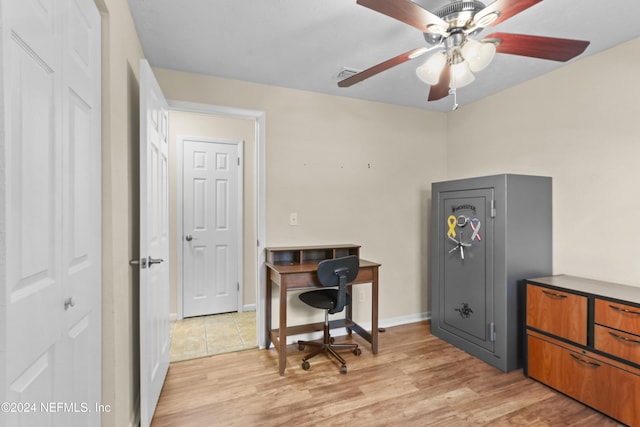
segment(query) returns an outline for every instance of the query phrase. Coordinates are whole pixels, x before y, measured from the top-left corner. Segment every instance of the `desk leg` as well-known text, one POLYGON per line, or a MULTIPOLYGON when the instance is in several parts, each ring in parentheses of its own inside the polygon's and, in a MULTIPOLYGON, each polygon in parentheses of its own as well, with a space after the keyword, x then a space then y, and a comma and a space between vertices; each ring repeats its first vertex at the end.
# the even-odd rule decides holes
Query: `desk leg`
POLYGON ((279 343, 278 347, 279 353, 279 371, 280 375, 283 375, 286 367, 286 361, 287 351, 286 347, 287 341, 287 288, 282 284, 279 286, 280 290, 280 298, 279 305, 280 309, 279 318, 279 326, 278 339, 279 343))
MULTIPOLYGON (((353 303, 351 304, 346 306, 346 319, 352 321, 353 319, 353 310, 352 312, 353 303)), ((352 299, 352 301, 355 301, 352 290, 354 288, 351 286, 347 288, 347 293, 351 295, 352 299)), ((350 337, 352 334, 352 328, 348 327, 346 329, 347 333, 350 337)))
POLYGON ((378 269, 377 267, 373 269, 372 292, 372 325, 371 338, 372 352, 376 355, 378 352, 378 269))
POLYGON ((265 315, 266 341, 265 339, 266 346, 266 350, 269 350, 271 344, 272 316, 272 290, 271 271, 268 267, 266 273, 265 296, 265 315))

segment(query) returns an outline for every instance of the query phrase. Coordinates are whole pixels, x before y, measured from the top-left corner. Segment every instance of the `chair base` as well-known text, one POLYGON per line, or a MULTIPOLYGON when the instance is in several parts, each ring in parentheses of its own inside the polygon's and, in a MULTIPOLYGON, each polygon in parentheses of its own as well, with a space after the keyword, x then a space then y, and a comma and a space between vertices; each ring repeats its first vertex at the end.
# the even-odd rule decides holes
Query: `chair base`
POLYGON ((308 360, 319 354, 324 353, 329 357, 334 357, 341 365, 340 371, 343 375, 347 373, 346 361, 342 357, 336 350, 350 349, 357 357, 362 353, 357 344, 334 344, 334 339, 330 336, 328 323, 325 321, 324 330, 324 337, 322 342, 314 341, 298 341, 298 349, 303 351, 305 346, 316 347, 316 349, 303 357, 302 362, 302 368, 307 371, 310 367, 308 360))

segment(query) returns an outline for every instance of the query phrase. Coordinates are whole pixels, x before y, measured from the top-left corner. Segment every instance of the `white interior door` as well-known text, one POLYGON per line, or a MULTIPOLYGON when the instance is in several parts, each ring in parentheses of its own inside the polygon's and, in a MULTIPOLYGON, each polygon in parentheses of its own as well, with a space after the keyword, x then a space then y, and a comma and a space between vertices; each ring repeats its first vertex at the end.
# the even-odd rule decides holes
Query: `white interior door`
POLYGON ((100 50, 100 16, 92 0, 62 0, 54 2, 23 0, 1 2, 2 100, 3 125, 0 140, 0 234, 0 367, 0 401, 24 404, 0 415, 1 425, 99 426, 101 414, 94 409, 100 404, 101 384, 101 229, 100 50), (54 402, 68 405, 58 411, 54 402))
POLYGON ((238 307, 240 252, 240 178, 240 157, 237 143, 218 142, 211 140, 185 138, 182 142, 183 154, 183 316, 187 317, 237 311, 238 307))
POLYGON ((141 59, 140 68, 140 223, 140 326, 141 426, 146 427, 150 425, 168 369, 170 348, 169 319, 169 280, 168 165, 168 110, 167 103, 147 61, 141 59))

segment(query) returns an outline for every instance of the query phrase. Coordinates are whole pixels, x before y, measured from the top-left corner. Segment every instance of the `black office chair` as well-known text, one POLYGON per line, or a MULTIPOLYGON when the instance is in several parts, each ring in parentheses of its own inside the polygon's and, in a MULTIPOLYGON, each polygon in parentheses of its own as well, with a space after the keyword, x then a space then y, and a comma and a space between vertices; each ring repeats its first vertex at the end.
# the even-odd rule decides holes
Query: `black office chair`
POLYGON ((302 368, 306 370, 310 369, 309 359, 323 352, 336 358, 341 364, 340 372, 346 375, 347 369, 345 360, 335 351, 341 349, 351 349, 357 357, 362 353, 357 344, 334 344, 334 339, 329 334, 329 315, 343 311, 344 307, 351 304, 351 295, 346 292, 347 285, 355 280, 359 270, 359 259, 356 255, 339 258, 324 260, 318 264, 317 273, 319 282, 326 287, 338 287, 331 289, 323 289, 306 292, 299 295, 300 300, 313 307, 325 310, 324 333, 323 342, 309 341, 298 341, 299 350, 304 350, 305 346, 318 347, 314 351, 306 355, 302 360, 302 368))

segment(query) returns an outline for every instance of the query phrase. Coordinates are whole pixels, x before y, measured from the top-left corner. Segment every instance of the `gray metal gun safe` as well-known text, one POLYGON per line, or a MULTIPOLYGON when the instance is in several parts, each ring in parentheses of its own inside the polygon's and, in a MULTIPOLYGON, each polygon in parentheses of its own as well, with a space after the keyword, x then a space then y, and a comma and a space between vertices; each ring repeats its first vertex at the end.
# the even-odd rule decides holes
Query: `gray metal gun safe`
POLYGON ((431 309, 432 313, 431 330, 434 335, 504 371, 508 371, 521 367, 519 336, 519 302, 517 292, 517 281, 522 278, 552 275, 552 178, 506 174, 442 182, 432 184, 431 309))

